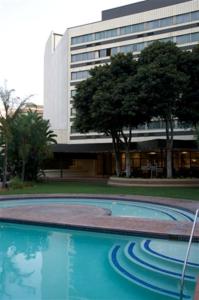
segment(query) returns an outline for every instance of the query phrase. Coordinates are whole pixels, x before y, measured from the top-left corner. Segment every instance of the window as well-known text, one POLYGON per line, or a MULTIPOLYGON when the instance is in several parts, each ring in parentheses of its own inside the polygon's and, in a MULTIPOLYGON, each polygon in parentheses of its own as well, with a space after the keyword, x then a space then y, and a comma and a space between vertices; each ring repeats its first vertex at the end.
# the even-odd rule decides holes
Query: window
POLYGON ((95 40, 98 40, 105 39, 105 31, 101 31, 103 32, 99 32, 95 33, 95 40))
POLYGON ((146 23, 146 28, 147 30, 154 29, 160 28, 159 27, 160 21, 158 20, 154 20, 156 21, 151 21, 146 23))
POLYGON ((119 51, 119 47, 115 47, 111 49, 111 54, 112 56, 118 53, 119 51))
POLYGON ((117 29, 111 29, 113 30, 109 30, 105 31, 105 38, 109 38, 117 36, 117 29))
POLYGON ((187 23, 185 22, 190 22, 191 16, 191 14, 189 13, 185 14, 184 14, 176 16, 175 21, 176 24, 187 23))
POLYGON ((145 46, 145 44, 143 43, 138 43, 137 46, 137 51, 139 52, 143 50, 145 46))
POLYGON ((71 90, 71 97, 74 97, 76 94, 76 90, 71 90))
POLYGON ((199 32, 195 33, 192 33, 191 36, 191 42, 199 42, 199 32))
POLYGON ((172 37, 167 37, 169 38, 165 38, 160 40, 161 42, 165 42, 172 41, 173 43, 174 38, 172 37))
POLYGON ((71 108, 70 112, 71 116, 75 116, 76 112, 75 108, 71 108))
POLYGON ((99 50, 99 57, 106 57, 106 49, 101 49, 103 50, 99 50))
POLYGON ((81 71, 77 72, 72 72, 71 74, 71 78, 72 80, 76 80, 87 79, 89 76, 89 72, 87 71, 81 71))
POLYGON ((166 18, 160 19, 160 27, 165 27, 174 25, 173 24, 173 17, 170 17, 166 18))
POLYGON ((190 34, 186 34, 188 35, 181 35, 176 37, 176 43, 179 44, 185 44, 190 42, 190 34))
POLYGON ((199 20, 199 11, 194 11, 196 12, 192 12, 191 15, 191 21, 195 21, 199 20))
POLYGON ((120 35, 124 35, 129 34, 132 32, 132 27, 130 24, 129 26, 121 27, 120 30, 120 35))
POLYGON ((132 32, 137 32, 144 31, 145 30, 144 25, 144 23, 142 23, 138 24, 132 25, 132 32))
POLYGON ((133 52, 133 45, 128 45, 120 47, 120 52, 125 53, 133 52))

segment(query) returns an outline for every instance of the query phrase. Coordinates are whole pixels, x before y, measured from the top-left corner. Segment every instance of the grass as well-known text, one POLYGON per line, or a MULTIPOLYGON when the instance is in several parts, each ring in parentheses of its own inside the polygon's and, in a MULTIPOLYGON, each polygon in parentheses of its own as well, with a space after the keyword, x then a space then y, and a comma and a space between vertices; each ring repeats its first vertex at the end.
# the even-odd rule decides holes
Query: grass
POLYGON ((190 200, 199 200, 199 187, 138 187, 115 187, 109 186, 104 183, 90 183, 68 182, 48 182, 44 183, 36 183, 32 186, 26 187, 20 189, 16 189, 0 190, 0 195, 25 194, 40 194, 47 193, 45 194, 60 193, 72 193, 101 194, 134 195, 156 196, 163 197, 178 198, 190 200))

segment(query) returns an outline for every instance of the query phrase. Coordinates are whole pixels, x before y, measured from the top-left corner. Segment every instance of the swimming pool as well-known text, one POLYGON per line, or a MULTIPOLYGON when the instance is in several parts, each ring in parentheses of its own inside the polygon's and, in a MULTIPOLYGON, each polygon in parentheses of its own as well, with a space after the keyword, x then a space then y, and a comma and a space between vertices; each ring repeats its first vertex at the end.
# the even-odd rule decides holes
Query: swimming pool
MULTIPOLYGON (((128 300, 160 300, 179 299, 179 290, 180 276, 187 243, 185 242, 162 240, 146 237, 141 237, 105 234, 56 228, 4 223, 0 223, 0 300, 8 300, 48 300, 128 300)), ((198 244, 193 243, 185 280, 184 299, 193 299, 195 280, 199 272, 198 249, 198 244)))
POLYGON ((194 217, 192 213, 180 208, 171 207, 171 206, 150 203, 133 201, 124 201, 118 200, 91 198, 93 199, 85 198, 38 198, 36 199, 12 200, 0 202, 0 208, 9 207, 22 206, 27 205, 40 205, 57 204, 80 205, 87 205, 100 207, 105 208, 111 210, 113 216, 130 217, 155 219, 181 221, 193 221, 194 217))
MULTIPOLYGON (((45 226, 13 224, 3 221, 0 225, 0 300, 48 300, 137 300, 160 300, 179 299, 180 287, 180 280, 187 246, 187 242, 152 238, 148 235, 144 236, 123 235, 107 233, 93 232, 78 230, 70 230, 66 228, 55 228, 46 224, 45 226)), ((8 200, 0 201, 0 208, 7 208, 34 207, 38 206, 41 214, 54 204, 60 207, 64 204, 75 207, 79 205, 104 208, 112 211, 112 215, 122 220, 127 219, 122 217, 142 218, 167 221, 193 221, 194 217, 192 213, 180 208, 146 202, 117 200, 118 199, 81 198, 62 197, 58 198, 44 198, 8 200)), ((186 272, 183 299, 193 299, 196 278, 199 274, 199 243, 192 243, 190 257, 186 272)))

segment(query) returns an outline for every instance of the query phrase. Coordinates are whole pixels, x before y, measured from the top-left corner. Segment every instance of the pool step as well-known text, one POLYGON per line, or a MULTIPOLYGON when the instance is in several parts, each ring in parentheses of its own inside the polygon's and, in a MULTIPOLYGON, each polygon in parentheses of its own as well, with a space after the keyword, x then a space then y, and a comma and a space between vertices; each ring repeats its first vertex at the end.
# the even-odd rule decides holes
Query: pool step
MULTIPOLYGON (((150 245, 151 240, 144 240, 141 244, 135 241, 131 241, 124 246, 117 244, 112 247, 109 254, 109 261, 112 267, 118 274, 132 283, 146 290, 154 292, 156 296, 161 294, 161 299, 179 299, 180 295, 180 283, 182 268, 182 264, 180 260, 176 262, 176 258, 170 256, 170 260, 165 260, 164 256, 160 251, 159 255, 155 256, 154 253, 147 252, 143 245, 150 245)), ((191 299, 191 293, 193 292, 197 274, 199 270, 199 265, 195 262, 189 262, 185 276, 184 292, 183 299, 191 299)))
MULTIPOLYGON (((162 276, 162 280, 164 277, 164 282, 172 283, 176 282, 176 286, 179 282, 179 279, 181 279, 181 270, 176 270, 172 267, 168 267, 165 263, 164 265, 157 264, 157 261, 152 261, 143 255, 142 250, 137 243, 133 242, 129 242, 126 246, 124 250, 125 255, 128 260, 133 264, 136 264, 140 266, 140 268, 145 268, 147 271, 148 275, 154 276, 154 273, 158 275, 158 276, 162 276)), ((193 274, 185 274, 185 279, 191 282, 189 283, 193 285, 195 284, 196 278, 193 274)))
MULTIPOLYGON (((168 246, 168 251, 166 253, 161 251, 160 247, 162 247, 163 246, 158 246, 158 242, 153 240, 147 239, 148 240, 143 240, 140 245, 143 254, 151 260, 149 261, 153 261, 159 264, 163 264, 176 269, 177 270, 182 271, 185 256, 186 252, 186 249, 187 243, 184 249, 179 249, 179 251, 175 255, 174 250, 176 249, 171 248, 169 252, 169 248, 168 246)), ((187 274, 192 274, 197 277, 199 270, 199 265, 196 261, 192 260, 189 259, 187 263, 187 274)), ((193 256, 191 252, 190 251, 190 253, 189 258, 193 256)), ((194 246, 192 245, 191 251, 192 251, 192 250, 194 246)), ((166 244, 166 241, 163 242, 166 244)), ((161 243, 163 243, 162 240, 161 243)), ((197 251, 194 252, 197 253, 197 251)))
MULTIPOLYGON (((121 249, 120 245, 115 245, 111 250, 111 251, 109 255, 109 259, 110 263, 113 268, 119 275, 128 280, 133 284, 138 285, 138 286, 151 291, 156 294, 162 295, 161 296, 161 300, 163 295, 164 297, 165 295, 165 299, 179 299, 179 291, 178 293, 179 288, 174 286, 170 287, 169 288, 167 283, 165 287, 165 282, 161 282, 161 277, 153 279, 148 276, 148 274, 144 268, 143 267, 142 273, 134 266, 133 268, 128 265, 123 258, 121 254, 121 249)), ((188 293, 184 292, 183 299, 191 299, 190 295, 188 293)))

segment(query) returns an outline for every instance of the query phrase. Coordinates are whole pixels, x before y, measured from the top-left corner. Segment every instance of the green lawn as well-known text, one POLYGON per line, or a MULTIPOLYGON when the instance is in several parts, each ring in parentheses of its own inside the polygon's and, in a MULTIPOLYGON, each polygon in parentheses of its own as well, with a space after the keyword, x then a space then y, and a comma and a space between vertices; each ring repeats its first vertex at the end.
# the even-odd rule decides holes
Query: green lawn
POLYGON ((10 189, 6 191, 0 191, 0 195, 23 194, 35 194, 50 193, 48 194, 55 193, 76 193, 99 194, 112 194, 125 195, 123 194, 130 195, 142 195, 166 197, 187 199, 194 200, 199 200, 199 187, 192 188, 190 187, 114 187, 108 186, 104 183, 91 183, 65 182, 49 182, 47 183, 36 183, 30 187, 25 187, 21 189, 10 189))

